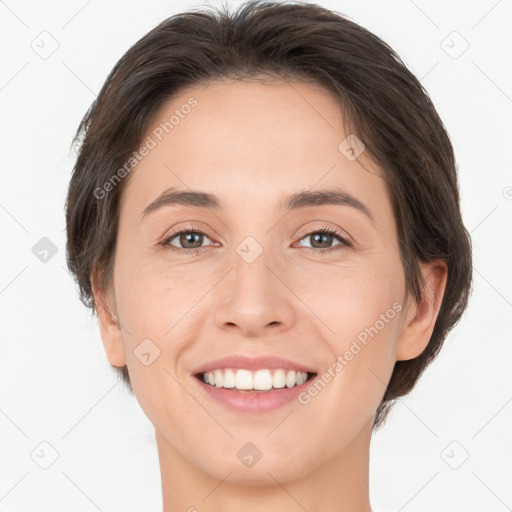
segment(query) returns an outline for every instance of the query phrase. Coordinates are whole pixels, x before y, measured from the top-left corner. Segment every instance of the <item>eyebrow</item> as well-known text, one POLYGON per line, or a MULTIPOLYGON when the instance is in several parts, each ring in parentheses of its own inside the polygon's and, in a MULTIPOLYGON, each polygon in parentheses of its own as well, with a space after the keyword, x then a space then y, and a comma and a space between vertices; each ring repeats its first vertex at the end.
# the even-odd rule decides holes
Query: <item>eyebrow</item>
MULTIPOLYGON (((339 205, 352 207, 362 212, 375 224, 375 220, 369 208, 353 195, 345 191, 338 189, 325 189, 327 190, 309 191, 305 191, 288 196, 279 206, 280 209, 295 210, 314 206, 331 205, 339 205)), ((175 188, 171 188, 166 190, 145 208, 141 216, 143 218, 150 213, 166 206, 179 205, 211 209, 218 211, 222 208, 220 201, 216 196, 209 193, 191 190, 187 191, 179 190, 175 188)))

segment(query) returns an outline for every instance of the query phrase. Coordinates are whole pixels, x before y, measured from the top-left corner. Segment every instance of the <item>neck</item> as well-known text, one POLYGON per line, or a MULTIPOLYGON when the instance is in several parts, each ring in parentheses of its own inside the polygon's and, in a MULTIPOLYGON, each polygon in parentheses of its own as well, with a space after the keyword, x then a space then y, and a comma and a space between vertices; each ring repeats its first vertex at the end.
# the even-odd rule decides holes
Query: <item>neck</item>
POLYGON ((369 497, 369 451, 372 423, 369 422, 343 451, 326 457, 324 462, 316 469, 310 472, 305 471, 303 477, 292 481, 279 481, 268 472, 268 481, 263 484, 253 485, 240 485, 236 480, 234 471, 227 471, 222 479, 215 478, 191 463, 156 431, 155 435, 157 443, 162 481, 163 512, 219 512, 237 512, 241 510, 252 512, 263 510, 267 512, 306 510, 310 512, 371 512, 369 497))

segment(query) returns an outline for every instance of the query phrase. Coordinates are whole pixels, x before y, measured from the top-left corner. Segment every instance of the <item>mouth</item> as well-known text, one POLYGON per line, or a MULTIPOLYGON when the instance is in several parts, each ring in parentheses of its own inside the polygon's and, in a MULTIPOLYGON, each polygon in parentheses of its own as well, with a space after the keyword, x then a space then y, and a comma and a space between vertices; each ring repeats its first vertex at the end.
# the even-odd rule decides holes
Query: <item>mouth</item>
POLYGON ((215 388, 221 388, 232 392, 245 393, 267 393, 275 391, 300 387, 314 378, 317 374, 313 372, 280 368, 274 369, 261 369, 254 371, 246 369, 229 368, 200 372, 194 375, 199 381, 207 386, 215 388))
POLYGON ((315 369, 294 361, 272 355, 260 355, 256 357, 243 354, 234 355, 208 362, 192 371, 191 375, 198 384, 200 391, 206 400, 219 405, 232 412, 256 415, 272 411, 292 404, 318 374, 315 369))

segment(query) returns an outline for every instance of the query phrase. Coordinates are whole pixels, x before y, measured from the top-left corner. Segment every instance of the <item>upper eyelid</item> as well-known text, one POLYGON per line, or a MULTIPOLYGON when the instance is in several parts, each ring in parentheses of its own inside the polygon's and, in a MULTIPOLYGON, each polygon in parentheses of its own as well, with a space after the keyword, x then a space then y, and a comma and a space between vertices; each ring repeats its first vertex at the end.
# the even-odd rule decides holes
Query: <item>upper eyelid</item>
POLYGON ((211 239, 212 237, 204 230, 200 228, 193 228, 186 227, 173 231, 168 234, 164 235, 164 240, 169 240, 177 236, 178 235, 186 233, 199 233, 204 235, 211 239))

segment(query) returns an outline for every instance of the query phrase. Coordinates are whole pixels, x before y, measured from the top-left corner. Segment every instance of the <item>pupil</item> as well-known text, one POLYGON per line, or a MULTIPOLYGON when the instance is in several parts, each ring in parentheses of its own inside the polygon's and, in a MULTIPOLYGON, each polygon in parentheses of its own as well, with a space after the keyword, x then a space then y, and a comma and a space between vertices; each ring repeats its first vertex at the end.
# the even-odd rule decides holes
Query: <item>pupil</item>
POLYGON ((181 236, 180 243, 186 248, 194 248, 201 247, 202 243, 202 234, 198 233, 187 233, 182 235, 181 236), (193 246, 186 245, 189 243, 193 244, 191 245, 193 246))
POLYGON ((323 246, 321 243, 321 248, 329 247, 329 242, 332 237, 333 236, 327 233, 320 233, 313 235, 314 242, 318 242, 320 237, 321 238, 323 237, 327 239, 326 243, 325 244, 325 240, 323 246))

